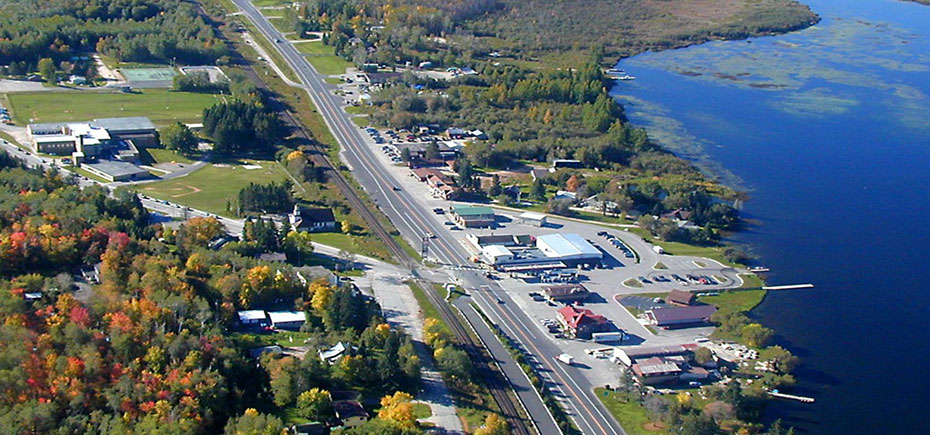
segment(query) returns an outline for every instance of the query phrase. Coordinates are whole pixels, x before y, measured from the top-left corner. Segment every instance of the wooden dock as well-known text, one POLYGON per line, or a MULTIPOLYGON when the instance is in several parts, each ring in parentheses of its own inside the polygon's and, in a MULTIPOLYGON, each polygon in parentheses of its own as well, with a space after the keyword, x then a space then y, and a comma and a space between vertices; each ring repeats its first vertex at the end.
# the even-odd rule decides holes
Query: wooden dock
POLYGON ((780 285, 781 286, 763 286, 762 289, 765 290, 784 290, 803 289, 814 288, 813 284, 808 283, 806 284, 780 285))
POLYGON ((798 401, 804 403, 815 403, 815 398, 794 395, 783 393, 781 393, 776 390, 771 390, 773 391, 768 391, 768 394, 774 397, 790 400, 798 401))

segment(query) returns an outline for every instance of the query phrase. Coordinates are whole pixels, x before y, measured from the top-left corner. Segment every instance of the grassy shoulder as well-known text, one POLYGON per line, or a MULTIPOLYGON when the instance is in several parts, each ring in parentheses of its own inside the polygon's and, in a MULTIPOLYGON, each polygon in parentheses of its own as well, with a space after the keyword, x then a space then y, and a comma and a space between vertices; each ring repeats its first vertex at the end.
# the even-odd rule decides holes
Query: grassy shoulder
MULTIPOLYGON (((460 389, 453 383, 448 386, 455 402, 456 412, 463 423, 467 432, 470 433, 481 426, 489 412, 499 413, 492 396, 485 386, 480 383, 473 383, 475 388, 468 390, 460 389)), ((430 291, 442 292, 442 288, 425 288, 418 283, 407 282, 413 292, 419 306, 424 319, 435 319, 444 333, 452 336, 451 328, 441 317, 438 310, 429 299, 425 292, 430 291)))
POLYGON ((287 179, 286 173, 276 162, 267 160, 246 160, 236 162, 208 164, 184 177, 139 186, 139 191, 154 198, 165 200, 203 210, 214 214, 235 217, 233 212, 227 210, 227 204, 233 204, 237 201, 239 190, 251 183, 259 183, 278 182, 287 179))
POLYGON ((186 122, 200 122, 203 110, 222 100, 220 95, 172 91, 161 89, 143 89, 131 93, 86 91, 76 92, 42 92, 9 94, 5 97, 10 103, 14 119, 21 126, 29 123, 46 122, 89 121, 96 118, 143 116, 149 117, 156 125, 166 125, 175 121, 186 122))
POLYGON ((653 424, 652 420, 649 416, 647 410, 639 403, 633 400, 628 400, 624 394, 612 392, 604 388, 595 388, 595 392, 599 399, 629 435, 657 435, 670 433, 668 431, 653 424))
POLYGON ((728 313, 735 312, 746 312, 750 311, 762 302, 766 294, 766 290, 736 290, 734 291, 724 291, 715 296, 703 296, 698 298, 698 301, 716 306, 719 311, 728 313))
POLYGON ((346 69, 351 66, 351 63, 336 55, 332 46, 325 45, 320 41, 311 41, 309 42, 300 42, 294 44, 297 50, 306 55, 306 58, 320 74, 329 75, 333 75, 344 74, 346 69))

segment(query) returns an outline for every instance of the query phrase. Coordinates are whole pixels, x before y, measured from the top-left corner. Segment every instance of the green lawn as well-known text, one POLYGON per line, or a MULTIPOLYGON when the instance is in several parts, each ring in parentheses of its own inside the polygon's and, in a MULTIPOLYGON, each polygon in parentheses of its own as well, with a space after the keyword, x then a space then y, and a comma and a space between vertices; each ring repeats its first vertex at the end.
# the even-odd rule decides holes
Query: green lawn
POLYGON ((7 133, 2 131, 0 131, 0 139, 3 139, 19 147, 23 147, 22 146, 17 140, 7 133))
POLYGON ((103 183, 109 183, 110 181, 104 179, 85 170, 81 168, 72 166, 73 167, 68 167, 68 170, 98 182, 103 183))
POLYGON ((180 163, 193 163, 193 160, 174 151, 161 148, 141 148, 140 152, 143 161, 155 163, 169 163, 173 162, 180 163), (148 154, 149 159, 148 160, 144 154, 148 154))
POLYGON ((723 248, 717 247, 696 246, 677 242, 671 242, 661 241, 654 238, 643 229, 638 227, 628 229, 632 232, 642 237, 647 241, 660 246, 664 249, 666 254, 684 256, 693 256, 709 258, 732 267, 738 267, 723 256, 723 248))
POLYGON ((766 292, 765 290, 740 290, 738 291, 725 291, 716 296, 705 296, 698 298, 699 301, 716 306, 721 312, 730 312, 749 311, 762 302, 766 292))
POLYGON ((184 177, 140 186, 140 192, 144 193, 155 198, 162 199, 200 209, 216 214, 232 216, 226 209, 227 200, 234 202, 238 197, 239 190, 251 183, 267 183, 271 181, 282 181, 288 178, 286 173, 276 162, 264 160, 244 160, 243 163, 251 165, 260 165, 261 169, 247 169, 238 164, 221 165, 215 164, 208 165, 184 177))
POLYGON ((351 66, 351 63, 334 54, 334 50, 332 46, 325 45, 319 41, 314 41, 310 42, 302 42, 294 44, 301 53, 307 54, 306 58, 319 73, 326 75, 335 75, 345 73, 345 69, 351 66))
POLYGON ((667 434, 668 432, 662 429, 647 429, 646 425, 651 422, 646 409, 641 405, 634 401, 628 401, 625 396, 617 393, 611 392, 603 388, 595 388, 595 393, 608 410, 617 420, 626 432, 631 435, 650 435, 667 434))
POLYGON ((342 83, 343 82, 341 79, 332 77, 327 77, 322 80, 327 83, 333 85, 338 85, 342 83))
POLYGON ((9 94, 8 96, 15 121, 21 125, 37 122, 89 121, 95 118, 114 117, 147 116, 157 125, 166 125, 174 121, 191 122, 199 122, 204 109, 220 101, 218 96, 209 94, 167 91, 163 89, 147 89, 132 93, 82 91, 80 92, 42 92, 9 94))
POLYGON ((423 403, 413 403, 413 412, 415 419, 419 419, 428 418, 432 416, 431 408, 427 404, 423 403))
POLYGON ((298 424, 309 423, 310 420, 300 416, 299 411, 296 406, 291 406, 279 410, 274 414, 282 420, 287 424, 298 424))
POLYGON ((370 124, 369 117, 367 116, 352 116, 351 121, 360 127, 366 127, 370 124))

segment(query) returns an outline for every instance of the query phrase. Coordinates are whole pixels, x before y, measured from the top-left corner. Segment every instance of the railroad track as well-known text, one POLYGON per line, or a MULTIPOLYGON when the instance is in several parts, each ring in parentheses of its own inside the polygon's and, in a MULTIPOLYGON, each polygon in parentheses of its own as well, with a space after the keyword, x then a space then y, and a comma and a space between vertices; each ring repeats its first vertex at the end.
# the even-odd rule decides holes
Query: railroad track
MULTIPOLYGON (((415 273, 419 262, 400 246, 378 217, 361 198, 353 185, 348 182, 339 170, 326 155, 326 150, 319 146, 305 130, 285 104, 279 101, 257 73, 252 68, 249 62, 234 50, 234 56, 245 72, 256 85, 269 96, 272 108, 281 114, 283 120, 292 130, 293 134, 309 143, 312 150, 309 158, 317 167, 326 170, 329 181, 332 181, 348 202, 350 207, 358 213, 376 237, 381 239, 393 257, 403 265, 415 273)), ((528 428, 528 423, 520 414, 515 398, 509 394, 509 384, 480 343, 472 337, 443 298, 432 289, 424 288, 424 292, 432 303, 438 310, 442 319, 452 330, 455 337, 475 364, 475 370, 490 393, 514 434, 531 435, 536 432, 528 428)))

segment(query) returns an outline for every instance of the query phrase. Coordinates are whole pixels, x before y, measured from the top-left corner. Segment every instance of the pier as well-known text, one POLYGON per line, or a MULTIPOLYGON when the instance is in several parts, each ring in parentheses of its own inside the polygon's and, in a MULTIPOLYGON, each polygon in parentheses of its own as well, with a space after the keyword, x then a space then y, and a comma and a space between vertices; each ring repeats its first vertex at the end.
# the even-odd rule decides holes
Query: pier
POLYGON ((814 285, 809 283, 807 284, 794 284, 790 285, 770 286, 763 286, 762 289, 765 290, 783 290, 802 289, 814 288, 814 285))
POLYGON ((815 398, 794 395, 783 393, 781 393, 776 390, 771 390, 773 391, 768 391, 768 394, 774 397, 785 399, 798 401, 804 403, 815 403, 815 398))

